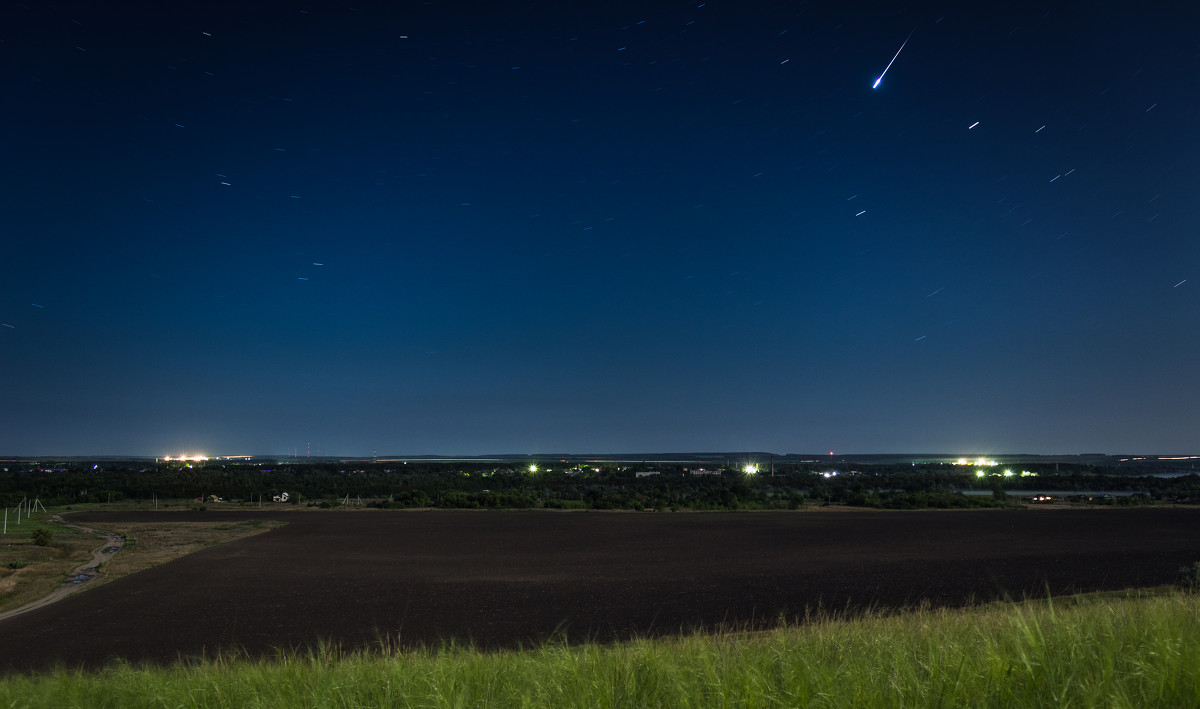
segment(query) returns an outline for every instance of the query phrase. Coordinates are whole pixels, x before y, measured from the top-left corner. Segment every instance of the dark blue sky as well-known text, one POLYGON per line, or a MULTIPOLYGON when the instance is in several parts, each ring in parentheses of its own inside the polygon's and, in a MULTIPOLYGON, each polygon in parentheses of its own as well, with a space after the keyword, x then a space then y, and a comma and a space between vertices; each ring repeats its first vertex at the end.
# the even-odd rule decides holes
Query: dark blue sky
POLYGON ((952 453, 1197 452, 1200 390, 1200 164, 1197 139, 1200 6, 1190 3, 1081 3, 605 2, 119 3, 32 1, 2 9, 0 62, 5 88, 0 320, 0 453, 15 455, 322 452, 331 455, 733 450, 952 453), (911 31, 911 37, 877 89, 870 87, 911 31))

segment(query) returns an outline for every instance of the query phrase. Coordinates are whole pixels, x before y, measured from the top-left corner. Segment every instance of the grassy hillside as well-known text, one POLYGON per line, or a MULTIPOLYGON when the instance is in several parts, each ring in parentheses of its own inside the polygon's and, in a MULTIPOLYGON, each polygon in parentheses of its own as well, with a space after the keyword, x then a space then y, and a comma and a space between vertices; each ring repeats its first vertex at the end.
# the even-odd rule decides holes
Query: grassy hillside
POLYGON ((1140 595, 1114 595, 997 605, 960 611, 936 610, 845 620, 826 618, 762 633, 728 633, 640 641, 610 646, 547 646, 520 652, 479 653, 466 648, 444 648, 438 651, 346 653, 329 650, 309 656, 282 656, 254 663, 228 657, 189 667, 143 668, 119 665, 97 675, 65 671, 34 677, 10 677, 0 680, 0 694, 11 707, 371 707, 573 706, 584 707, 890 707, 1037 706, 1176 707, 1200 704, 1200 595, 1172 590, 1140 595))

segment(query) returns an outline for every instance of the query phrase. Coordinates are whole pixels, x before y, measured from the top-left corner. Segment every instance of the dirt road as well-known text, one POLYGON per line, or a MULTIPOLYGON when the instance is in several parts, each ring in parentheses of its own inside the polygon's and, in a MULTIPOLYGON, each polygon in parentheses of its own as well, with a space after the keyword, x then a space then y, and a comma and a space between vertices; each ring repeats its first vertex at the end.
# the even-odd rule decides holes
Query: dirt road
POLYGON ((63 521, 59 515, 54 515, 49 518, 53 523, 72 528, 90 534, 102 537, 106 540, 93 551, 91 559, 73 570, 66 581, 49 594, 41 598, 14 609, 0 613, 0 621, 52 604, 80 590, 81 586, 93 580, 96 576, 98 567, 112 558, 123 547, 124 539, 76 522, 63 521))

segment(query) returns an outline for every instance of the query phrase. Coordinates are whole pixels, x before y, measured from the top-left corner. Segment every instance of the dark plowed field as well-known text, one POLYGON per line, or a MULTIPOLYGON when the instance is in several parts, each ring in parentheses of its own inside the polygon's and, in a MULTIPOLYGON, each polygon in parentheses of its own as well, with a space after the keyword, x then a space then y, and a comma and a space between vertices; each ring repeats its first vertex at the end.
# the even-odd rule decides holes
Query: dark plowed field
MULTIPOLYGON (((764 622, 822 604, 832 608, 893 607, 929 602, 948 606, 1006 596, 1057 594, 1170 583, 1178 567, 1200 559, 1200 509, 1136 509, 1059 511, 708 513, 390 512, 162 513, 157 519, 218 521, 269 517, 288 521, 287 527, 199 553, 86 592, 59 603, 0 623, 0 634, 10 639, 0 657, 1 671, 102 665, 112 657, 159 663, 235 647, 259 654, 275 647, 304 647, 322 638, 350 648, 374 644, 382 637, 404 644, 437 644, 450 639, 490 647, 511 647, 563 633, 572 641, 676 632, 683 628, 764 622)), ((102 528, 118 516, 98 513, 74 517, 102 528)))

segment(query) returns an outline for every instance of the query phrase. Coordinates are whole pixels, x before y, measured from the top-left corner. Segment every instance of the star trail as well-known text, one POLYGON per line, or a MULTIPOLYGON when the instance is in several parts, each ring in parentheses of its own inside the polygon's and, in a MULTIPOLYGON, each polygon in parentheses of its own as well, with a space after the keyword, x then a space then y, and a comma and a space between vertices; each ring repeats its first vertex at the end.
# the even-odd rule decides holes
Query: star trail
POLYGON ((1200 246, 1196 99, 1185 90, 1200 54, 1199 8, 1185 3, 1105 4, 1075 11, 1027 3, 943 8, 930 3, 871 9, 831 2, 528 3, 514 7, 456 2, 106 4, 72 1, 11 3, 0 11, 0 50, 6 88, 3 257, 0 264, 0 449, 6 455, 159 455, 186 450, 269 454, 316 448, 329 455, 745 450, 962 453, 1187 452, 1195 450, 1200 246), (912 30, 877 80, 880 56, 912 30))

